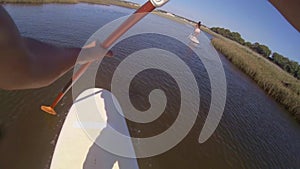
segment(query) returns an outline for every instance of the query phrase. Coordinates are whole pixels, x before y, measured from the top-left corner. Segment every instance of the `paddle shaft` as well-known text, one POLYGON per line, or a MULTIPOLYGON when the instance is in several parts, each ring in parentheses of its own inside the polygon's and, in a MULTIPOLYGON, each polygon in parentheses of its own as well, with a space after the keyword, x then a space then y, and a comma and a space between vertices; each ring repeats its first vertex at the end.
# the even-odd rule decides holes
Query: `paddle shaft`
MULTIPOLYGON (((132 15, 125 21, 102 43, 102 47, 106 49, 107 49, 112 45, 125 33, 133 26, 148 14, 148 13, 153 11, 156 7, 149 1, 142 6, 132 15)), ((86 71, 92 63, 93 62, 88 62, 80 67, 78 71, 74 74, 72 78, 58 95, 55 100, 50 107, 54 108, 61 100, 65 95, 72 87, 76 82, 86 71)))

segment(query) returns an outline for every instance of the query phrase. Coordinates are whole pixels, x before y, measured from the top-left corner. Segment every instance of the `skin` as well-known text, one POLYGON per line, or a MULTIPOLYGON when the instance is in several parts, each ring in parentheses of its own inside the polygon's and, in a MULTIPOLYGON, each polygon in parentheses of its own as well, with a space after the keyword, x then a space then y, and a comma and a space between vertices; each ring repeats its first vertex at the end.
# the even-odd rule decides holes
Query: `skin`
POLYGON ((270 3, 274 5, 273 6, 277 8, 277 9, 293 26, 295 28, 299 31, 300 31, 300 11, 299 13, 300 1, 298 0, 269 0, 270 3))
MULTIPOLYGON (((106 54, 106 51, 99 46, 96 42, 93 42, 83 48, 83 52, 85 52, 84 59, 76 61, 81 49, 79 48, 64 48, 45 43, 34 39, 23 37, 20 34, 13 20, 2 6, 0 6, 0 83, 0 88, 10 90, 28 89, 45 87, 51 84, 71 69, 72 69, 76 62, 82 64, 92 61, 94 61, 100 57, 100 53, 105 52, 102 57, 106 54)), ((106 55, 112 56, 111 51, 106 55)))

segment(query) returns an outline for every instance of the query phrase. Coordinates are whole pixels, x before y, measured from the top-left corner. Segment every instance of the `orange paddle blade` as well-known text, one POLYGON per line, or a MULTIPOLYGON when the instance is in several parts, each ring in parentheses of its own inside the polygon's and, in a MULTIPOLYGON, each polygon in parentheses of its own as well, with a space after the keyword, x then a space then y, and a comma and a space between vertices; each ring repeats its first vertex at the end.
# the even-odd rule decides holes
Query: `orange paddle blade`
POLYGON ((51 115, 57 115, 57 114, 53 108, 49 106, 41 106, 41 110, 51 115))

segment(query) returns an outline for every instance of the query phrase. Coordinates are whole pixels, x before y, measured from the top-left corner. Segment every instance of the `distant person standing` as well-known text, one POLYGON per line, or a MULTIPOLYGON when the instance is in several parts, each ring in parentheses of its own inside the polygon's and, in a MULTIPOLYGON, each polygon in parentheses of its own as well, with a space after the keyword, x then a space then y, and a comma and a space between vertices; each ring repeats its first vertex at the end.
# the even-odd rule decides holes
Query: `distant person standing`
POLYGON ((193 35, 194 36, 196 37, 199 36, 200 32, 201 32, 200 27, 201 27, 201 23, 199 20, 198 24, 195 25, 195 29, 193 35))
POLYGON ((189 39, 194 43, 199 44, 200 43, 197 37, 199 36, 201 32, 200 28, 201 26, 201 22, 198 22, 195 26, 194 32, 193 33, 189 35, 189 39))

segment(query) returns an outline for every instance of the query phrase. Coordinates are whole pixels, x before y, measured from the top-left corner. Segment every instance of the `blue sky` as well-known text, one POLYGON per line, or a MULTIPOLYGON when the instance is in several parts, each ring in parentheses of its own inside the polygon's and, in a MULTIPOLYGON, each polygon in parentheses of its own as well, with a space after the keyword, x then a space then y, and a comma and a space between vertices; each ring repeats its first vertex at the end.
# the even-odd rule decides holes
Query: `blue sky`
MULTIPOLYGON (((221 27, 228 28, 232 31, 240 32, 244 39, 253 43, 256 42, 267 45, 273 52, 277 52, 287 57, 300 63, 300 33, 288 23, 284 17, 266 0, 253 0, 249 1, 243 0, 170 0, 170 2, 161 8, 163 9, 185 17, 197 21, 201 21, 205 25, 212 27, 216 26, 221 27)), ((146 2, 146 0, 132 0, 130 1, 142 4, 146 2)))

